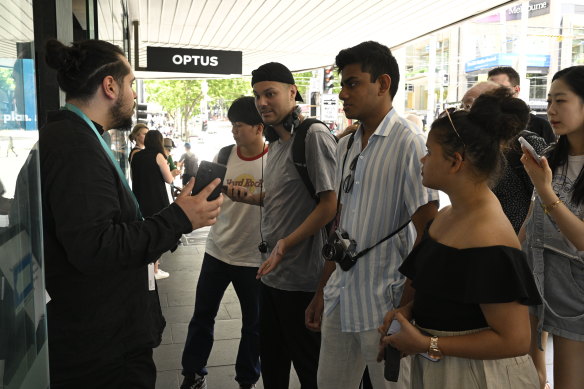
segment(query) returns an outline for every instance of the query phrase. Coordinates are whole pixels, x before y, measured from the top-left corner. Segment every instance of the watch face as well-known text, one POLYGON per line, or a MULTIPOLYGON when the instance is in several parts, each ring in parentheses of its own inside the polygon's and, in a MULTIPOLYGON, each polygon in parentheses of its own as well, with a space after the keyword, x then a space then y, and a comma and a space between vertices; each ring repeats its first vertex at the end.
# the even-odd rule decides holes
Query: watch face
POLYGON ((428 351, 428 355, 432 358, 437 360, 441 359, 442 355, 442 353, 437 349, 431 349, 428 351))

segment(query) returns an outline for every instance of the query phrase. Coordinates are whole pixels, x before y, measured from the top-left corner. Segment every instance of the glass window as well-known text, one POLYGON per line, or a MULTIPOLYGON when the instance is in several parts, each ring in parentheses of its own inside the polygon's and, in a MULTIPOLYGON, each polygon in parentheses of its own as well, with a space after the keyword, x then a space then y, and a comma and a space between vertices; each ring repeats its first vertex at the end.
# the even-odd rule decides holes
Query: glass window
POLYGON ((45 299, 41 229, 40 188, 37 142, 38 138, 36 104, 32 9, 32 2, 25 0, 14 0, 0 3, 0 15, 4 15, 4 28, 0 29, 0 167, 0 257, 0 387, 13 388, 48 388, 49 384, 45 299))

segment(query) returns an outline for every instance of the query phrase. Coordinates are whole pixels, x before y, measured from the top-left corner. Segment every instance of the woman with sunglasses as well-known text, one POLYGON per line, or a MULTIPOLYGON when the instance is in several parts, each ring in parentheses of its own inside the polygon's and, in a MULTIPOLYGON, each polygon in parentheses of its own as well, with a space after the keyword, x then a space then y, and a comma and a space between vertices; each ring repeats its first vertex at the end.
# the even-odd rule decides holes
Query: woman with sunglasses
POLYGON ((530 331, 528 305, 540 303, 538 292, 516 235, 499 202, 490 188, 503 164, 502 148, 527 125, 529 110, 523 101, 513 97, 505 87, 477 97, 469 112, 461 111, 447 114, 432 123, 427 142, 427 153, 422 159, 423 186, 441 190, 449 196, 451 205, 442 209, 427 227, 423 239, 405 260, 400 268, 415 292, 412 301, 396 310, 387 313, 384 326, 379 330, 385 334, 393 318, 402 326, 400 331, 390 336, 382 336, 382 346, 389 345, 412 357, 411 388, 535 388, 538 381, 536 370, 529 355, 530 331))
POLYGON ((527 220, 520 233, 520 239, 525 239, 524 247, 540 292, 545 304, 532 311, 532 342, 531 353, 538 370, 541 388, 546 387, 545 354, 542 347, 547 343, 541 335, 544 331, 553 334, 554 374, 554 386, 564 389, 583 388, 584 382, 584 172, 584 66, 576 66, 560 70, 554 75, 548 97, 547 113, 551 125, 559 140, 541 161, 541 167, 525 148, 521 160, 534 185, 536 194, 527 220))

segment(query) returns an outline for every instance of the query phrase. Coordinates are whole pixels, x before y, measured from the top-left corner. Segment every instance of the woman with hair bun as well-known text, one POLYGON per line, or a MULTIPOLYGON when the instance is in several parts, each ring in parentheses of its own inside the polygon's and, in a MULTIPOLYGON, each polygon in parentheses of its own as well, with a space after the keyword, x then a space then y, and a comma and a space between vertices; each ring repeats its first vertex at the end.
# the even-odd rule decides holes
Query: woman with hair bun
POLYGON ((545 332, 553 334, 554 384, 557 388, 568 389, 582 388, 584 383, 584 195, 584 66, 574 66, 559 71, 554 75, 548 96, 547 114, 555 134, 559 136, 557 143, 541 160, 541 166, 524 150, 521 160, 534 185, 536 194, 530 213, 520 233, 520 239, 525 239, 524 248, 544 304, 532 309, 532 342, 531 353, 539 373, 541 389, 546 387, 545 343, 540 335, 545 332))
POLYGON ((382 346, 389 345, 412 357, 411 388, 534 388, 538 381, 536 370, 529 355, 530 331, 528 305, 540 304, 539 296, 517 236, 490 187, 500 171, 503 163, 502 148, 527 125, 529 110, 523 101, 513 97, 505 87, 488 94, 478 97, 470 111, 447 112, 432 123, 427 142, 427 153, 422 159, 423 184, 429 188, 441 190, 450 196, 451 205, 442 209, 427 227, 422 240, 405 260, 400 269, 415 292, 412 301, 387 314, 382 328, 382 346), (390 336, 384 336, 390 324, 396 318, 402 329, 390 336))
POLYGON ((135 145, 130 152, 129 159, 130 164, 134 155, 138 152, 144 149, 144 142, 146 134, 149 129, 147 125, 143 123, 137 123, 133 128, 129 136, 128 135, 129 140, 135 144, 135 145))

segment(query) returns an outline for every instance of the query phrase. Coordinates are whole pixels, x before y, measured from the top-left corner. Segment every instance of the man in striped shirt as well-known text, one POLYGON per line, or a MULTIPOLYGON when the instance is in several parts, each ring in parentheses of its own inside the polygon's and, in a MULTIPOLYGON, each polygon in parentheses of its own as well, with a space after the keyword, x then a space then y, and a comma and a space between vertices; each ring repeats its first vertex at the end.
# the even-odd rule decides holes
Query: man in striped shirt
POLYGON ((340 97, 343 101, 346 117, 362 122, 351 141, 347 136, 340 141, 337 150, 337 184, 340 189, 342 209, 339 228, 347 233, 356 243, 356 252, 372 248, 345 272, 338 264, 327 262, 321 285, 327 284, 324 290, 318 290, 306 313, 306 325, 315 331, 322 327, 322 337, 318 376, 318 389, 346 387, 357 388, 366 365, 374 388, 405 388, 409 380, 403 370, 397 384, 386 382, 383 376, 383 364, 376 362, 380 337, 376 329, 382 324, 386 312, 399 304, 405 279, 397 269, 422 234, 424 228, 437 212, 438 192, 422 187, 420 158, 425 154, 425 137, 419 129, 397 114, 391 104, 398 88, 399 76, 398 64, 388 48, 376 42, 364 42, 354 47, 343 50, 336 56, 336 63, 342 76, 340 97), (400 231, 391 238, 379 243, 394 231, 400 231), (323 297, 324 311, 321 319, 323 297), (413 221, 400 230, 409 220, 413 221))

